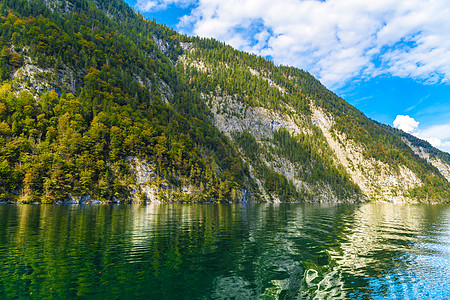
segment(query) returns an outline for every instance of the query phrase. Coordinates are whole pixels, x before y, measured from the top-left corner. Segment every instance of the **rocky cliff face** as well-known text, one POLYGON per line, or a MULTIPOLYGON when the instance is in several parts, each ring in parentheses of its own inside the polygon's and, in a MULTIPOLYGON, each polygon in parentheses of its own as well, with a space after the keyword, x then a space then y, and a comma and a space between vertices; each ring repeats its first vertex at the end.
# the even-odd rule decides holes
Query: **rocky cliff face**
MULTIPOLYGON (((251 133, 260 147, 259 158, 266 167, 292 181, 297 191, 304 190, 313 194, 311 201, 342 201, 328 184, 320 179, 313 183, 305 181, 301 175, 306 166, 299 163, 294 163, 277 151, 280 146, 274 139, 274 134, 281 129, 286 130, 293 138, 302 135, 325 144, 331 155, 332 164, 338 168, 343 168, 353 183, 357 185, 361 192, 361 197, 349 199, 343 201, 370 201, 413 202, 422 200, 413 197, 410 191, 422 188, 424 184, 421 176, 407 164, 390 164, 376 158, 367 156, 367 146, 349 137, 347 133, 336 129, 334 113, 316 103, 314 96, 309 97, 310 110, 308 112, 295 110, 287 101, 281 101, 276 109, 267 106, 268 100, 263 96, 253 101, 247 96, 229 95, 224 87, 219 84, 221 76, 226 73, 234 73, 232 63, 218 63, 214 65, 208 64, 208 59, 203 59, 199 52, 206 51, 189 45, 179 61, 189 75, 189 70, 196 69, 194 74, 203 73, 216 85, 215 90, 201 94, 211 113, 211 117, 215 126, 235 143, 236 147, 241 149, 241 153, 250 167, 251 175, 256 181, 260 195, 267 201, 280 201, 277 197, 270 194, 265 187, 263 179, 257 174, 255 164, 245 153, 236 141, 236 135, 243 132, 251 133), (315 128, 319 128, 322 135, 318 137, 315 128)), ((432 158, 427 150, 419 146, 415 147, 404 137, 404 142, 420 157, 436 168, 446 179, 450 180, 450 164, 436 156, 432 158)), ((262 80, 279 91, 280 99, 290 93, 288 89, 276 83, 269 70, 256 70, 244 63, 239 64, 240 69, 247 68, 252 76, 247 76, 247 80, 262 80)), ((290 77, 291 82, 295 82, 295 77, 290 77)))
POLYGON ((417 155, 421 158, 426 160, 429 163, 438 169, 441 174, 450 182, 450 162, 447 161, 441 158, 436 156, 432 156, 432 155, 429 150, 429 147, 428 149, 423 147, 419 145, 415 145, 414 146, 413 141, 408 140, 408 138, 404 137, 402 139, 414 152, 417 155))
POLYGON ((422 183, 412 170, 403 165, 394 167, 375 159, 368 159, 364 157, 364 148, 353 141, 348 139, 344 134, 332 130, 333 122, 332 117, 328 115, 320 108, 314 107, 312 118, 312 122, 320 128, 326 138, 329 145, 334 152, 338 162, 343 165, 354 181, 368 198, 374 200, 379 201, 406 202, 412 200, 405 194, 408 190, 422 185, 422 183))
MULTIPOLYGON (((321 109, 312 105, 313 111, 311 118, 311 124, 320 128, 329 146, 335 154, 335 163, 343 165, 348 173, 364 194, 367 200, 401 202, 407 202, 412 200, 405 194, 409 189, 421 186, 422 182, 407 166, 399 166, 395 168, 375 159, 366 159, 363 154, 363 147, 346 138, 345 134, 336 133, 331 129, 333 125, 333 119, 321 109)), ((263 147, 269 151, 277 146, 273 142, 273 134, 281 128, 287 129, 292 136, 304 132, 308 132, 307 128, 302 128, 288 115, 278 113, 262 107, 248 107, 234 100, 231 96, 223 97, 205 97, 210 107, 215 126, 231 139, 233 139, 234 134, 246 131, 252 134, 263 147)), ((315 201, 338 201, 332 190, 324 188, 316 190, 307 183, 298 179, 297 171, 302 166, 295 165, 283 156, 274 155, 269 158, 262 157, 266 165, 275 171, 283 175, 288 179, 293 181, 297 189, 306 188, 315 192, 315 201)), ((422 149, 417 151, 448 178, 450 166, 437 159, 431 159, 422 153, 426 151, 422 149)), ((271 199, 256 175, 252 174, 259 183, 258 187, 264 199, 269 201, 280 202, 277 198, 271 199)), ((300 120, 300 116, 294 114, 296 118, 300 120)))
MULTIPOLYGON (((298 163, 293 163, 286 157, 280 154, 275 150, 280 147, 274 140, 274 133, 282 129, 288 131, 290 135, 295 136, 300 133, 307 134, 311 134, 311 132, 305 124, 303 117, 290 107, 290 114, 282 113, 262 107, 249 106, 239 102, 231 96, 226 96, 202 95, 211 111, 214 125, 230 139, 234 140, 236 136, 244 132, 247 132, 254 136, 260 148, 260 160, 266 167, 283 176, 288 180, 292 182, 298 191, 305 190, 314 195, 314 201, 319 201, 331 202, 338 201, 338 198, 331 189, 324 185, 311 184, 301 179, 300 171, 305 167, 298 163)), ((280 202, 280 199, 275 195, 267 191, 255 170, 254 162, 250 159, 245 159, 250 168, 250 174, 257 183, 258 192, 265 201, 280 202)), ((241 148, 241 154, 245 157, 244 153, 241 148)))

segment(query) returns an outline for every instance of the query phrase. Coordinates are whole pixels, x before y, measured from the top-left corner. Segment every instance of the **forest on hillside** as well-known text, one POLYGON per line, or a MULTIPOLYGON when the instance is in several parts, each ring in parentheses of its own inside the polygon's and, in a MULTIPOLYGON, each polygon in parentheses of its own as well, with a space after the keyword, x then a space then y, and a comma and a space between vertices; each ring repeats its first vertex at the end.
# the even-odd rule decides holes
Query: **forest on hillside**
POLYGON ((0 187, 0 199, 17 199, 22 202, 53 202, 67 197, 69 193, 76 195, 90 194, 103 201, 110 201, 114 198, 129 199, 128 187, 133 181, 126 159, 134 156, 155 163, 158 177, 178 187, 191 184, 199 187, 198 193, 188 201, 236 199, 235 191, 242 186, 246 170, 227 140, 211 124, 196 94, 191 91, 176 71, 171 61, 158 48, 153 38, 152 30, 156 25, 135 16, 133 30, 142 34, 128 34, 127 29, 113 21, 87 1, 75 1, 71 11, 63 15, 53 13, 40 1, 1 1, 0 8, 1 85, 0 92, 0 175, 3 183, 0 187), (81 74, 74 93, 64 91, 64 80, 70 73, 81 74), (32 63, 42 70, 30 76, 12 76, 21 66, 32 63), (169 84, 172 92, 170 104, 162 99, 160 86, 164 83, 169 84), (55 89, 41 90, 32 84, 41 81, 53 82, 55 89), (135 77, 145 78, 149 85, 139 82, 135 77))
MULTIPOLYGON (((0 0, 0 200, 7 201, 54 203, 71 197, 87 195, 104 202, 118 201, 131 202, 136 191, 140 200, 148 200, 144 194, 130 188, 136 186, 136 177, 130 162, 134 158, 147 162, 156 172, 155 185, 158 201, 206 202, 242 201, 248 193, 254 202, 261 200, 257 181, 267 191, 283 201, 314 201, 315 193, 321 189, 329 190, 340 200, 358 201, 364 199, 362 192, 336 158, 320 130, 311 123, 312 105, 322 108, 336 119, 332 130, 363 146, 365 158, 380 161, 394 168, 403 165, 416 173, 424 185, 408 191, 410 198, 418 200, 448 201, 450 197, 450 184, 437 169, 413 153, 403 140, 403 133, 370 119, 326 88, 308 72, 287 66, 278 66, 264 58, 236 50, 219 41, 182 35, 166 27, 145 19, 120 0, 76 0, 70 1, 0 0), (216 128, 208 103, 208 97, 231 97, 246 107, 261 107, 284 115, 302 115, 301 125, 311 134, 299 133, 294 135, 282 129, 274 132, 271 142, 274 147, 268 150, 264 143, 245 131, 227 136, 216 128), (284 174, 271 168, 262 156, 285 158, 297 168, 297 179, 315 188, 298 188, 284 174), (202 63, 206 69, 199 68, 195 63, 202 63)), ((432 156, 449 160, 438 151, 431 149, 432 156)))

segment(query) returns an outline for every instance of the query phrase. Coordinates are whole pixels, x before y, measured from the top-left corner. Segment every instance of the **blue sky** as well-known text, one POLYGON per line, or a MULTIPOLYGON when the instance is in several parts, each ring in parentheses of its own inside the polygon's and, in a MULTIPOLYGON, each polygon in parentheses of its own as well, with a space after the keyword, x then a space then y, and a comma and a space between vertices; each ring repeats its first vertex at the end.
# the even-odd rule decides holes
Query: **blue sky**
POLYGON ((450 152, 450 17, 450 2, 446 0, 380 0, 374 1, 358 0, 153 0, 125 0, 147 18, 155 20, 185 34, 216 38, 229 44, 238 49, 266 57, 278 64, 294 66, 312 73, 326 86, 373 119, 396 127, 427 140, 440 149, 450 152))

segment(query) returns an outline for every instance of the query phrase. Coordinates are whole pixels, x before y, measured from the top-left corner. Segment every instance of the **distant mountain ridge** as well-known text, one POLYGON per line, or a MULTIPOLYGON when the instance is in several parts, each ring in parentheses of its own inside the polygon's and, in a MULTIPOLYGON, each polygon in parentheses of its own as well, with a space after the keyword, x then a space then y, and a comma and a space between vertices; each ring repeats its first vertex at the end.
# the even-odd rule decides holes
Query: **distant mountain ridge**
POLYGON ((216 40, 184 36, 168 28, 144 19, 121 0, 31 0, 3 0, 0 5, 0 78, 0 200, 9 201, 55 203, 60 202, 223 202, 262 201, 275 202, 308 201, 344 202, 379 201, 448 202, 450 198, 450 156, 415 137, 372 120, 330 91, 307 72, 286 66, 277 66, 263 58, 241 52, 216 40))

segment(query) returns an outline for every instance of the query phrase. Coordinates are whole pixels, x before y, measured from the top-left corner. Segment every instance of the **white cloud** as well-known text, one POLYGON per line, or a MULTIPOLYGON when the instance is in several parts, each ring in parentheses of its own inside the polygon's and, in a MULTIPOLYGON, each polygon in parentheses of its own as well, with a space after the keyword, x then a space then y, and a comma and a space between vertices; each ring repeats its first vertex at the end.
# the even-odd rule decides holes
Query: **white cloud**
POLYGON ((163 10, 167 8, 168 6, 173 5, 184 7, 188 6, 188 5, 197 2, 194 0, 137 0, 136 5, 135 5, 137 9, 143 12, 153 12, 163 10))
POLYGON ((434 147, 446 152, 450 153, 450 141, 443 141, 437 138, 423 138, 423 137, 421 138, 427 141, 434 147))
MULTIPOLYGON (((430 138, 426 139, 430 144, 437 148, 443 148, 441 149, 450 148, 450 141, 444 142, 441 140, 437 138, 430 138)), ((450 151, 446 150, 443 150, 449 152, 450 152, 450 151)))
POLYGON ((418 126, 419 126, 419 122, 415 121, 414 118, 412 118, 406 115, 397 115, 397 116, 393 123, 394 127, 402 130, 407 133, 412 133, 417 130, 418 126))
POLYGON ((434 137, 442 140, 446 139, 450 139, 450 124, 444 124, 442 125, 438 125, 432 126, 426 129, 421 131, 421 135, 423 136, 430 137, 434 137))
POLYGON ((450 82, 450 6, 447 0, 379 0, 375 1, 357 0, 276 0, 138 0, 137 8, 146 11, 161 9, 173 4, 178 5, 195 4, 194 8, 189 15, 182 17, 178 28, 185 33, 215 38, 226 42, 239 49, 265 56, 271 56, 275 63, 295 66, 309 71, 318 77, 326 85, 331 88, 337 88, 353 78, 367 78, 383 74, 413 78, 422 82, 450 82))
POLYGON ((431 126, 425 129, 419 129, 419 123, 409 116, 405 115, 397 115, 397 116, 393 123, 394 127, 402 130, 406 132, 414 135, 420 138, 429 142, 433 146, 442 150, 450 153, 450 124, 443 124, 431 126))
POLYGON ((444 124, 432 126, 424 130, 420 130, 417 134, 418 137, 426 140, 432 145, 437 148, 450 153, 450 124, 444 124))

